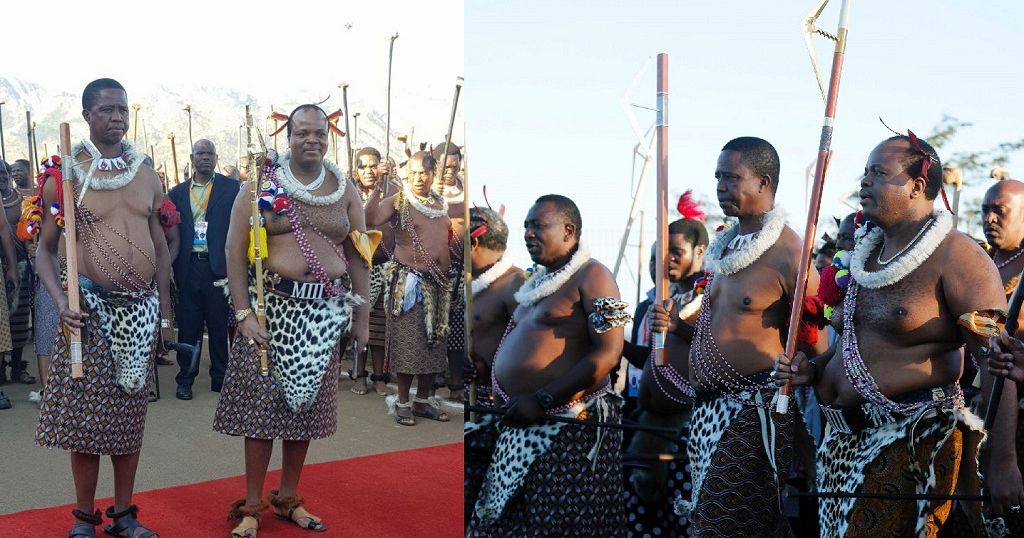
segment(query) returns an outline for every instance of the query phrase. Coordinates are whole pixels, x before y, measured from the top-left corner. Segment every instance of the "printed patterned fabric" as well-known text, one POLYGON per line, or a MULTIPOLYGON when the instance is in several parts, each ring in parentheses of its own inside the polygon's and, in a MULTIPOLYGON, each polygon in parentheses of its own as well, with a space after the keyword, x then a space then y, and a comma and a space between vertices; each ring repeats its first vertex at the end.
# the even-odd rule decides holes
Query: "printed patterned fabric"
MULTIPOLYGON (((516 493, 505 506, 501 516, 495 523, 485 528, 474 513, 467 530, 467 537, 513 536, 518 537, 557 536, 616 538, 624 536, 625 530, 621 459, 622 431, 602 429, 572 424, 564 426, 553 440, 550 448, 534 460, 527 475, 516 493), (588 456, 598 440, 599 431, 602 437, 596 463, 591 461, 588 456)), ((611 422, 620 422, 621 412, 618 405, 608 405, 609 411, 603 420, 611 422)), ((598 413, 583 414, 576 418, 587 420, 598 420, 598 413)))
MULTIPOLYGON (((667 463, 667 479, 665 483, 666 494, 662 502, 652 505, 644 504, 627 483, 625 492, 626 536, 630 538, 663 537, 685 537, 692 536, 690 522, 686 517, 676 514, 673 501, 678 497, 689 498, 692 490, 691 466, 688 459, 675 459, 667 463)), ((685 455, 689 436, 689 422, 682 428, 673 453, 685 455)))
POLYGON ((441 340, 432 346, 427 342, 426 323, 426 310, 422 303, 418 303, 410 310, 395 316, 391 308, 387 309, 387 323, 386 370, 390 373, 415 374, 430 374, 442 372, 447 368, 447 349, 446 340, 441 340))
MULTIPOLYGON (((72 379, 67 339, 63 331, 57 331, 51 357, 50 372, 40 410, 40 417, 36 431, 36 443, 40 446, 98 455, 118 455, 138 453, 141 449, 148 401, 148 389, 131 394, 119 386, 116 379, 116 370, 108 343, 101 333, 98 317, 87 317, 82 344, 84 377, 72 379)), ((154 330, 147 345, 151 349, 147 370, 153 369, 153 355, 157 334, 154 330)))

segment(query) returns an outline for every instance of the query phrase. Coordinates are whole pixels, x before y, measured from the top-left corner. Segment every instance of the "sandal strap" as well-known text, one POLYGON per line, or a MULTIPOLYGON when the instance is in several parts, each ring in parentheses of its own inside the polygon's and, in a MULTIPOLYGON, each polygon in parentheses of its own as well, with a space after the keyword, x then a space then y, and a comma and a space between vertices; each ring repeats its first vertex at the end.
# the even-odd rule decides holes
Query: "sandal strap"
POLYGON ((101 511, 97 508, 93 514, 87 513, 77 509, 70 511, 76 519, 82 522, 90 524, 94 526, 102 524, 103 520, 101 511))
POLYGON ((433 408, 440 410, 440 404, 436 399, 431 397, 426 399, 412 396, 411 401, 416 403, 425 404, 433 408))
POLYGON ((120 519, 128 516, 132 517, 136 517, 139 511, 138 507, 133 504, 126 509, 120 512, 114 512, 114 506, 109 506, 105 513, 108 518, 113 519, 120 519))
POLYGON ((412 400, 409 401, 404 403, 401 402, 396 400, 394 405, 398 408, 408 409, 412 407, 412 400))
POLYGON ((257 520, 257 523, 261 521, 262 512, 266 510, 269 506, 266 502, 262 501, 254 505, 246 504, 246 499, 240 499, 232 503, 228 516, 229 521, 239 520, 245 517, 251 517, 257 520))

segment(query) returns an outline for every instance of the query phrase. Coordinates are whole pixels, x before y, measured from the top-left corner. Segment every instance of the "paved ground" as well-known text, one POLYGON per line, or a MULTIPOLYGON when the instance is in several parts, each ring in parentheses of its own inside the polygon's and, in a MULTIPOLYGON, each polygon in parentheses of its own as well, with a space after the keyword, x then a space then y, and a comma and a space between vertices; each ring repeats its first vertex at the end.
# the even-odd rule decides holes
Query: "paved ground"
MULTIPOLYGON (((209 391, 208 360, 204 353, 200 374, 194 387, 195 399, 182 402, 174 398, 176 365, 159 367, 162 399, 150 405, 136 489, 140 491, 243 474, 242 440, 213 432, 211 427, 218 394, 209 391)), ((14 408, 0 411, 0 514, 73 502, 74 496, 67 452, 36 447, 32 439, 38 415, 36 405, 28 401, 28 392, 39 387, 9 383, 0 387, 11 399, 14 408)), ((338 433, 329 439, 312 442, 307 461, 313 463, 405 449, 459 442, 462 438, 460 409, 445 406, 452 419, 448 424, 422 420, 414 427, 399 426, 386 413, 384 398, 373 393, 359 396, 349 392, 353 382, 343 377, 338 390, 338 433)), ((105 458, 101 471, 98 497, 112 496, 110 461, 105 458)), ((374 480, 376 473, 397 471, 393 469, 366 469, 364 474, 352 477, 354 483, 374 480)), ((271 467, 280 468, 279 443, 271 467)), ((29 367, 34 376, 36 367, 34 357, 29 367)), ((460 459, 450 464, 461 468, 464 462, 460 459)), ((24 355, 35 357, 27 347, 24 355)), ((439 396, 447 395, 443 388, 439 396)))

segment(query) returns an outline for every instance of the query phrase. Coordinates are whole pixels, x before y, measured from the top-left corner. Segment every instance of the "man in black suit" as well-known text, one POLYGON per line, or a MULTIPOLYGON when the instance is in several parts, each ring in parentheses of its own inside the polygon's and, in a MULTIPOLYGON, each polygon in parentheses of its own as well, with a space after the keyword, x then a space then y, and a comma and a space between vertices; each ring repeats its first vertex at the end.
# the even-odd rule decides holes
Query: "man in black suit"
MULTIPOLYGON (((214 143, 202 138, 194 143, 191 156, 193 175, 190 181, 177 185, 167 195, 180 211, 182 221, 178 224, 181 246, 173 264, 173 273, 178 292, 176 311, 179 342, 202 344, 204 325, 209 337, 211 389, 216 392, 220 391, 227 363, 228 327, 229 310, 226 293, 213 282, 226 278, 225 245, 232 205, 240 184, 216 172, 217 156, 214 143)), ((176 398, 184 400, 192 399, 192 387, 196 373, 190 372, 190 357, 179 352, 176 398)))

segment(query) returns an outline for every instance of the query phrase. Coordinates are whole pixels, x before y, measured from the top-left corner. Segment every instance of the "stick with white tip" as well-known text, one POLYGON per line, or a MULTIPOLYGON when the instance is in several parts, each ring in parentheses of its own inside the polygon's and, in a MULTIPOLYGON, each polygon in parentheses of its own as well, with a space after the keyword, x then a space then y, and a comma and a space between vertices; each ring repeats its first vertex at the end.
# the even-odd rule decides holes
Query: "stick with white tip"
MULTIPOLYGON (((62 173, 63 182, 61 206, 63 210, 67 265, 67 287, 68 309, 73 312, 80 313, 80 297, 77 242, 75 211, 75 197, 74 182, 72 177, 73 155, 71 155, 71 146, 70 127, 68 123, 60 123, 60 129, 62 173)), ((69 350, 72 378, 80 378, 84 376, 81 335, 80 330, 68 331, 69 341, 69 350)))
MULTIPOLYGON (((663 306, 668 296, 669 285, 667 272, 668 206, 668 55, 660 52, 657 56, 657 87, 656 91, 657 105, 656 133, 657 191, 656 205, 657 209, 656 251, 655 300, 663 306)), ((652 346, 654 350, 654 358, 656 366, 666 366, 670 363, 664 349, 666 336, 665 332, 655 332, 652 336, 652 346)))
MULTIPOLYGON (((838 31, 834 37, 818 29, 812 24, 827 4, 827 0, 823 0, 812 8, 810 15, 802 22, 805 33, 815 32, 830 38, 834 38, 836 42, 828 90, 825 96, 825 111, 819 144, 814 180, 811 191, 800 263, 793 298, 785 349, 786 357, 794 357, 797 350, 797 341, 813 248, 815 239, 817 222, 831 142, 838 94, 848 31, 848 19, 851 0, 843 0, 838 31)), ((785 414, 788 410, 791 384, 780 387, 776 403, 776 412, 785 414)), ((817 67, 811 50, 812 63, 817 77, 817 67)))

